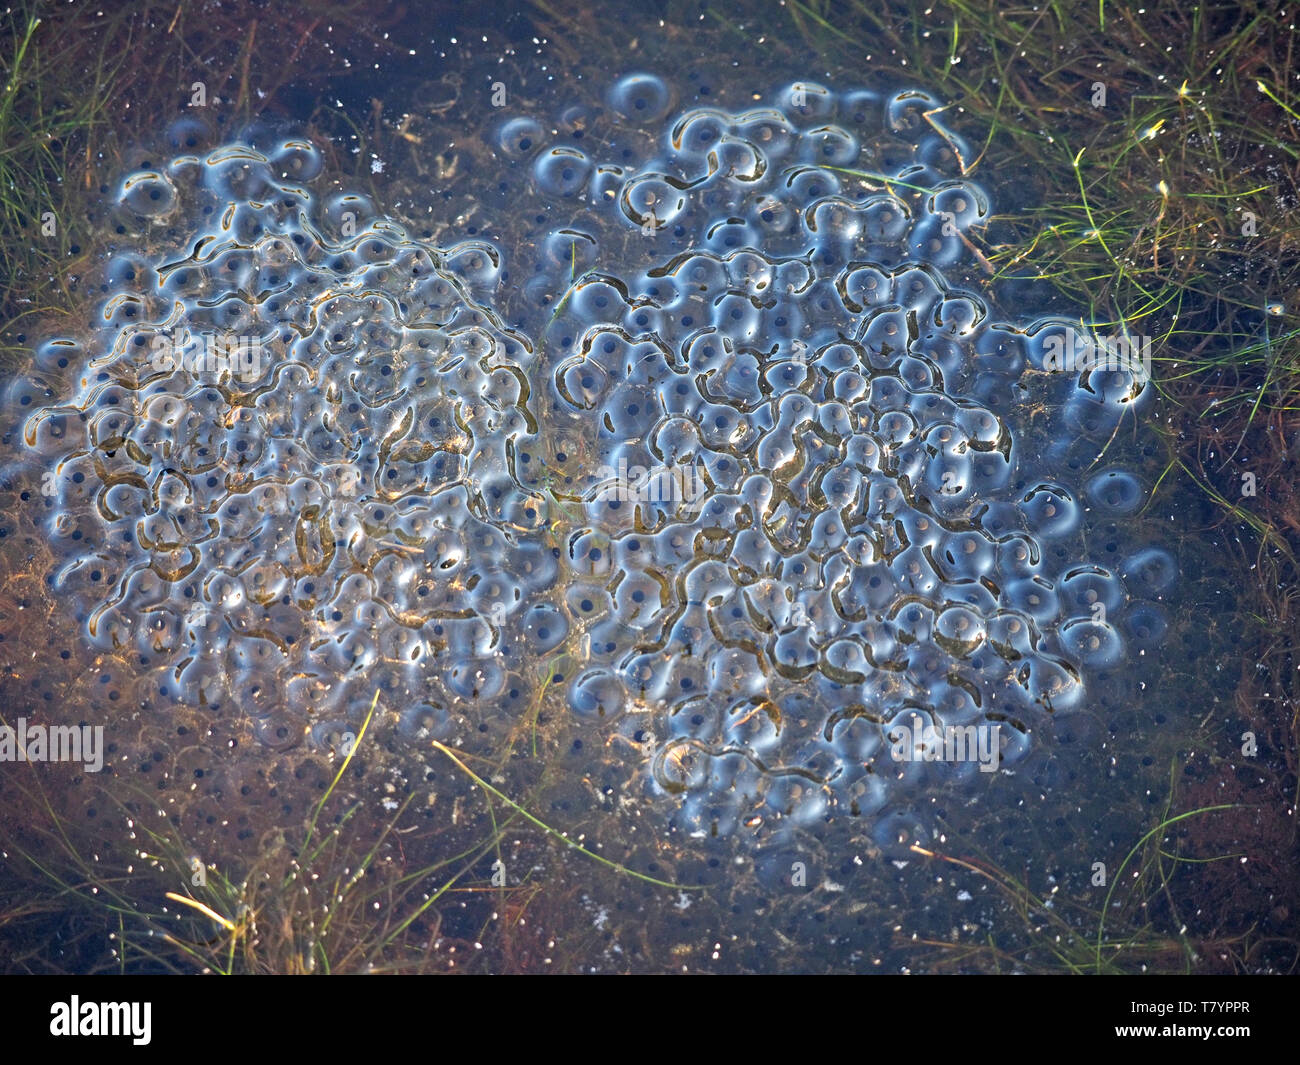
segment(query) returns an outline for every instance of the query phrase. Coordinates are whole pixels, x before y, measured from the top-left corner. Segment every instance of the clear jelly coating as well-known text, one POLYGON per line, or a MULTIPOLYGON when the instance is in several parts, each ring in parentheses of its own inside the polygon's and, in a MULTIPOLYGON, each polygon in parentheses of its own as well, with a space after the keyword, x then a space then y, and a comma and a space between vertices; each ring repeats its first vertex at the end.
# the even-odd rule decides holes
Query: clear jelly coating
POLYGON ((962 173, 968 148, 934 118, 939 102, 915 89, 890 95, 796 82, 747 112, 679 107, 680 90, 650 73, 632 73, 609 88, 603 113, 498 117, 483 138, 504 176, 522 176, 511 245, 476 234, 446 246, 415 236, 364 196, 324 189, 322 157, 307 139, 258 133, 208 150, 189 127, 173 130, 170 161, 149 160, 116 187, 123 232, 86 330, 46 341, 8 395, 9 418, 41 483, 44 528, 62 556, 53 584, 94 645, 133 658, 144 698, 237 708, 270 748, 331 743, 361 719, 377 684, 391 695, 404 737, 473 743, 476 706, 535 706, 557 684, 567 728, 602 739, 687 829, 715 833, 901 809, 878 828, 884 842, 915 820, 903 798, 917 782, 969 785, 1031 751, 1038 722, 1086 707, 1088 678, 1161 641, 1169 622, 1158 602, 1178 577, 1173 556, 1123 537, 1148 492, 1114 441, 1120 419, 1136 421, 1150 391, 1135 368, 1052 369, 1062 319, 1010 318, 981 295, 969 233, 990 218, 990 196, 962 173), (973 744, 959 759, 943 743, 956 729, 973 744), (520 678, 545 675, 544 690, 522 699, 520 678), (1103 541, 1109 562, 1090 559, 1086 545, 1103 541))
POLYGON ((465 698, 492 698, 503 685, 502 650, 513 643, 547 643, 529 600, 556 581, 556 560, 534 536, 539 513, 511 473, 510 451, 532 431, 521 364, 530 342, 506 329, 478 295, 493 288, 502 253, 485 240, 438 247, 412 236, 357 195, 319 198, 300 182, 321 173, 319 152, 307 141, 288 139, 261 150, 243 142, 128 176, 118 193, 127 221, 173 225, 171 232, 140 231, 141 250, 116 254, 85 336, 53 338, 38 350, 35 372, 11 387, 10 410, 22 416, 21 443, 44 462, 48 535, 66 553, 52 582, 95 646, 129 655, 147 697, 237 709, 255 719, 258 738, 275 748, 325 734, 320 722, 356 725, 378 683, 409 703, 415 720, 441 721, 465 698), (58 402, 30 403, 40 381, 58 402))
MULTIPOLYGON (((966 146, 929 116, 940 104, 924 93, 844 93, 800 82, 751 112, 694 107, 673 118, 644 157, 630 157, 613 127, 608 161, 590 151, 587 187, 556 187, 547 168, 562 145, 539 143, 533 189, 566 220, 537 243, 575 250, 536 259, 535 291, 547 293, 543 344, 548 418, 585 457, 580 469, 563 468, 524 447, 519 468, 530 487, 548 485, 582 515, 568 538, 568 564, 609 606, 581 624, 589 638, 582 668, 570 677, 570 707, 579 720, 650 743, 651 791, 679 801, 681 828, 724 835, 741 825, 808 824, 840 812, 865 815, 897 802, 906 781, 968 782, 981 776, 978 750, 954 760, 935 748, 951 730, 983 729, 1001 768, 1025 756, 1038 722, 1087 707, 1086 675, 1121 665, 1131 642, 1146 648, 1164 634, 1160 607, 1132 599, 1164 593, 1169 555, 1138 550, 1120 567, 1141 583, 1131 589, 1114 567, 1088 562, 1083 541, 1108 518, 1129 518, 1147 498, 1140 480, 1113 460, 1113 429, 1147 401, 1139 368, 1046 373, 1042 350, 1058 320, 1007 320, 978 293, 966 232, 990 217, 989 195, 960 172, 966 146)), ((671 94, 637 80, 634 93, 657 103, 671 94)))

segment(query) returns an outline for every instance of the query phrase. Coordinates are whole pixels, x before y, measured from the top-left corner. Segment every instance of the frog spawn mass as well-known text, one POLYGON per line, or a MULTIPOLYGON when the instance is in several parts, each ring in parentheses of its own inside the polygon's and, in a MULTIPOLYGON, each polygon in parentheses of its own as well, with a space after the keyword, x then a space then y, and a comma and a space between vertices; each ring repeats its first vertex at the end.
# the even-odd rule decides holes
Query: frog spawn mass
POLYGON ((888 97, 798 85, 779 97, 791 105, 738 114, 698 108, 667 122, 673 93, 661 80, 636 74, 611 90, 612 123, 646 154, 606 138, 613 161, 587 157, 587 143, 549 143, 542 121, 516 116, 494 131, 501 166, 525 172, 549 230, 535 234, 537 272, 514 294, 503 285, 504 255, 486 240, 438 249, 350 196, 317 201, 304 185, 321 167, 308 144, 238 145, 135 174, 122 185, 122 206, 147 219, 188 220, 163 254, 123 256, 89 342, 47 343, 13 402, 42 408, 24 423, 24 443, 57 467, 49 533, 72 553, 56 578, 101 647, 131 646, 160 695, 212 704, 234 699, 271 745, 323 738, 357 720, 379 670, 399 680, 412 730, 451 738, 469 701, 501 699, 510 666, 528 674, 568 637, 577 665, 564 678, 567 707, 580 728, 632 738, 647 789, 681 803, 680 824, 695 832, 881 811, 906 777, 972 778, 988 760, 927 758, 945 726, 991 726, 997 765, 1024 755, 1037 720, 1084 706, 1086 672, 1119 664, 1129 642, 1157 642, 1165 623, 1155 599, 1172 583, 1172 558, 1152 550, 1107 568, 1082 557, 1083 506, 1102 518, 1132 514, 1143 488, 1126 470, 1093 466, 1117 421, 1144 397, 1130 371, 1042 374, 1044 353, 1062 323, 999 324, 981 298, 947 279, 969 266, 966 231, 989 215, 986 194, 959 174, 964 147, 930 117, 937 102, 915 91, 888 97), (260 356, 212 367, 212 349, 189 338, 237 335, 260 356), (1031 405, 1051 412, 1048 426, 1021 425, 1031 405), (75 394, 49 402, 69 366, 75 394), (917 746, 900 762, 901 724, 917 746))
POLYGON ((505 675, 492 657, 526 596, 555 581, 556 560, 538 541, 521 538, 527 501, 507 473, 509 443, 529 430, 518 356, 525 341, 506 330, 476 296, 500 268, 499 254, 484 241, 437 249, 372 213, 361 197, 337 195, 321 204, 301 182, 322 169, 316 148, 289 140, 264 153, 242 143, 129 176, 121 187, 122 206, 145 220, 144 240, 167 222, 183 218, 151 253, 120 253, 108 266, 105 296, 86 342, 57 339, 40 347, 36 372, 12 388, 13 405, 26 408, 61 375, 72 378, 73 394, 27 418, 22 442, 50 463, 48 531, 70 554, 53 578, 97 648, 130 651, 147 699, 234 707, 253 718, 257 737, 274 748, 300 744, 308 727, 320 743, 355 730, 377 684, 404 693, 410 727, 448 738, 457 697, 495 696, 505 675))
MULTIPOLYGON (((1158 605, 1131 601, 1168 590, 1173 559, 1157 549, 1105 567, 1083 557, 1084 508, 1106 537, 1145 497, 1129 472, 1098 462, 1120 419, 1146 400, 1141 367, 1046 373, 1067 323, 1043 319, 1026 328, 997 320, 983 299, 952 281, 971 265, 966 232, 989 216, 986 193, 959 175, 965 146, 933 119, 939 102, 917 91, 886 97, 798 84, 777 95, 792 106, 734 114, 708 107, 682 113, 656 140, 657 153, 631 163, 626 150, 590 160, 576 144, 537 145, 540 127, 504 126, 507 146, 527 132, 535 187, 558 208, 573 203, 574 223, 541 237, 536 290, 554 292, 558 275, 578 272, 545 329, 552 419, 587 458, 565 487, 584 519, 569 535, 569 561, 598 617, 569 692, 574 713, 653 746, 650 791, 679 798, 679 828, 713 834, 881 811, 905 780, 960 781, 1021 759, 1040 720, 1085 707, 1085 673, 1119 665, 1128 638, 1149 647, 1166 623, 1158 605), (642 270, 603 269, 600 248, 629 246, 629 232, 640 236, 642 270), (1049 424, 1012 431, 1032 407, 1050 413, 1049 424)), ((626 123, 654 125, 669 104, 663 83, 635 76, 616 85, 609 101, 626 123)), ((532 486, 540 477, 525 446, 520 469, 532 486)))

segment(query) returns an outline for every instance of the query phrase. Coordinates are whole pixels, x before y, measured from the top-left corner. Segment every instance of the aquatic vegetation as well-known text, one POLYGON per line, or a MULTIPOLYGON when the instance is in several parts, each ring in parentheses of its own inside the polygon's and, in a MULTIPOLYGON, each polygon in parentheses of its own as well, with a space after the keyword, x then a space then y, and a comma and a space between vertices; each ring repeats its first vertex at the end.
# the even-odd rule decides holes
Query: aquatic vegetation
MULTIPOLYGON (((317 802, 303 835, 284 825, 262 840, 255 861, 241 871, 201 856, 146 792, 110 802, 131 855, 122 867, 108 858, 103 838, 92 844, 53 807, 57 800, 34 774, 17 788, 39 813, 31 836, 6 854, 7 873, 19 883, 57 888, 69 907, 82 912, 87 923, 107 922, 110 956, 101 963, 117 972, 304 973, 454 972, 475 960, 473 946, 443 930, 438 905, 450 897, 479 890, 475 868, 501 850, 501 842, 515 815, 505 810, 494 833, 417 868, 408 867, 408 852, 415 852, 420 837, 399 838, 397 824, 408 811, 413 794, 378 822, 365 815, 364 804, 335 793, 365 739, 379 699, 376 695, 353 746, 317 802)), ((20 907, 0 906, 0 927, 23 924, 30 914, 20 907)), ((12 957, 5 964, 20 972, 38 958, 12 957)))
MULTIPOLYGON (((1190 936, 1171 889, 1171 881, 1188 868, 1240 859, 1240 854, 1216 854, 1205 859, 1183 854, 1177 827, 1188 821, 1243 808, 1235 803, 1218 804, 1172 813, 1172 791, 1156 824, 1145 832, 1125 855, 1102 901, 1094 908, 1060 893, 1059 885, 1042 895, 988 858, 968 859, 935 852, 914 844, 912 854, 971 872, 1015 907, 1025 921, 1025 950, 1041 970, 1074 973, 1192 972, 1211 953, 1215 963, 1232 962, 1222 968, 1246 972, 1249 955, 1262 944, 1264 937, 1249 933, 1225 938, 1190 936), (1166 934, 1153 927, 1152 911, 1166 905, 1179 933, 1166 934), (1123 878, 1124 869, 1132 867, 1134 872, 1123 878)), ((941 968, 954 964, 991 971, 1021 971, 1021 960, 994 942, 930 942, 926 944, 938 950, 941 968)), ((1171 789, 1177 785, 1177 764, 1171 767, 1171 789)))
POLYGON ((325 79, 346 72, 356 53, 383 54, 389 49, 382 28, 389 16, 373 9, 362 12, 346 2, 313 4, 313 13, 268 9, 241 1, 200 11, 150 0, 96 10, 50 5, 40 0, 20 0, 0 12, 0 192, 0 359, 7 373, 24 364, 29 350, 23 330, 71 313, 78 300, 78 283, 91 261, 94 246, 86 221, 98 222, 103 166, 121 171, 130 146, 156 136, 158 115, 187 105, 201 86, 203 100, 233 108, 245 121, 252 118, 268 97, 301 80, 304 68, 325 79), (160 72, 184 67, 191 76, 182 84, 160 72), (256 72, 256 86, 249 85, 250 67, 256 72))

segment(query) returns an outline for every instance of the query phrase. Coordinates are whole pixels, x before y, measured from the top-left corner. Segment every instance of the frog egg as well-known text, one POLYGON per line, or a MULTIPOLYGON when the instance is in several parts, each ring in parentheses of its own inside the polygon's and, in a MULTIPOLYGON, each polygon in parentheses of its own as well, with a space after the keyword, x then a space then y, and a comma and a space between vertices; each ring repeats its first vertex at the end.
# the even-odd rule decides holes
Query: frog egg
POLYGON ((966 607, 951 607, 941 613, 935 621, 934 640, 939 646, 958 658, 968 658, 983 644, 986 636, 983 620, 977 612, 966 607))
MULTIPOLYGON (((1104 380, 1112 380, 1122 377, 1126 380, 1131 380, 1127 374, 1094 373, 1080 377, 1080 384, 1069 396, 1065 403, 1063 420, 1067 431, 1078 435, 1092 437, 1100 441, 1110 436, 1124 408, 1123 404, 1108 403, 1103 395, 1088 384, 1088 379, 1100 377, 1104 380)), ((1123 396, 1131 398, 1131 391, 1125 385, 1121 390, 1123 396)))
MULTIPOLYGON (((914 154, 916 160, 930 170, 944 176, 957 175, 965 170, 966 161, 974 158, 968 143, 946 130, 942 133, 937 132, 923 136, 917 142, 914 154)), ((940 183, 941 179, 936 181, 936 185, 940 183)))
POLYGON ((283 707, 278 707, 266 716, 254 720, 253 732, 257 740, 272 751, 284 752, 300 745, 306 736, 306 728, 303 722, 283 707))
POLYGON ((892 273, 892 289, 895 300, 908 309, 917 312, 919 318, 926 320, 933 318, 935 311, 947 293, 943 279, 928 265, 911 267, 902 267, 892 273))
POLYGON ((903 91, 890 96, 885 102, 885 120, 886 128, 895 133, 911 136, 919 134, 930 128, 927 123, 927 115, 940 109, 942 105, 939 100, 924 91, 912 89, 903 91))
POLYGON ((888 861, 915 861, 917 857, 914 847, 929 848, 932 843, 931 831, 918 815, 905 811, 893 811, 880 818, 871 829, 871 839, 888 861))
POLYGON ((530 117, 517 116, 503 123, 496 133, 496 146, 506 157, 513 159, 522 159, 528 157, 542 146, 545 132, 540 122, 530 117))
POLYGON ((164 142, 171 151, 194 155, 201 153, 211 138, 211 130, 201 119, 191 116, 182 116, 167 126, 164 135, 164 142))
POLYGON ((912 224, 912 214, 906 204, 892 195, 877 195, 868 200, 862 207, 864 218, 863 235, 872 247, 883 251, 891 246, 901 247, 901 243, 907 236, 912 224))
POLYGON ((1125 515, 1134 513, 1141 505, 1144 499, 1144 493, 1140 482, 1126 471, 1113 469, 1096 474, 1088 483, 1085 490, 1090 501, 1099 508, 1110 513, 1125 515))
POLYGON ((740 249, 753 246, 760 241, 758 231, 750 224, 742 219, 726 218, 709 227, 704 236, 704 246, 716 254, 725 255, 740 249))
POLYGON ((1159 598, 1170 590, 1177 578, 1178 568, 1176 560, 1170 552, 1158 547, 1147 547, 1135 553, 1122 562, 1119 571, 1130 593, 1136 597, 1159 598))
POLYGON ((623 77, 610 88, 608 99, 609 105, 623 117, 637 123, 649 124, 661 121, 673 107, 673 94, 665 80, 651 74, 635 73, 623 77))
POLYGON ((1053 661, 1047 658, 1032 658, 1019 665, 1015 674, 1016 681, 1023 689, 1030 704, 1048 713, 1067 712, 1078 708, 1083 703, 1084 687, 1076 672, 1066 664, 1053 661))
POLYGON ((824 818, 828 808, 829 797, 825 788, 801 775, 788 774, 770 777, 768 787, 764 796, 766 808, 772 813, 787 819, 792 828, 805 828, 824 818))
POLYGON ((1156 603, 1141 602, 1132 605, 1123 618, 1121 624, 1124 631, 1135 646, 1139 648, 1150 649, 1157 647, 1162 643, 1168 631, 1170 623, 1168 613, 1163 607, 1156 603))
POLYGON ((177 201, 177 189, 166 175, 154 170, 142 170, 132 174, 123 180, 118 192, 119 203, 141 218, 158 219, 166 216, 175 208, 177 201))
MULTIPOLYGON (((998 768, 1014 768, 1026 761, 1033 747, 1030 730, 1021 723, 1011 719, 993 720, 990 714, 990 728, 996 728, 999 751, 998 768)), ((1069 717, 1071 708, 1057 706, 1053 713, 1053 721, 1069 717)))
POLYGON ((1030 616, 1017 610, 999 609, 987 621, 987 639, 990 646, 1006 661, 1011 662, 1033 654, 1038 637, 1037 624, 1030 616))
MULTIPOLYGON (((38 373, 21 374, 12 380, 6 392, 5 402, 6 413, 11 420, 45 408, 57 397, 57 379, 52 375, 48 376, 38 373)), ((30 422, 34 427, 38 422, 30 422)))
POLYGON ((218 149, 207 156, 201 173, 201 179, 205 188, 223 199, 246 202, 263 199, 269 194, 274 184, 272 171, 265 156, 253 149, 243 145, 232 145, 218 149))
POLYGON ((941 567, 953 573, 960 572, 972 579, 991 572, 996 558, 995 546, 986 536, 974 531, 962 531, 945 535, 934 552, 934 557, 941 567))
POLYGON ((592 172, 592 164, 586 155, 578 149, 569 147, 557 147, 538 155, 533 165, 533 177, 539 191, 552 197, 572 197, 581 194, 592 172))
POLYGON ((800 161, 819 166, 850 167, 857 163, 862 149, 856 137, 846 130, 834 125, 826 125, 804 132, 802 139, 803 148, 800 155, 800 161))
POLYGON ((1049 624, 1056 619, 1060 609, 1060 598, 1050 582, 1039 576, 1033 576, 1010 582, 1004 590, 1004 599, 1009 607, 1028 616, 1040 627, 1049 624))
POLYGON ((1045 539, 1060 537, 1074 531, 1078 526, 1081 515, 1079 507, 1070 493, 1060 485, 1040 484, 1027 493, 1021 503, 1024 514, 1038 536, 1045 539))
MULTIPOLYGON (((762 684, 759 679, 762 675, 762 669, 754 654, 739 648, 727 648, 708 662, 708 692, 713 699, 732 700, 761 694, 762 684)), ((710 627, 715 633, 727 629, 727 618, 714 622, 713 615, 717 612, 710 610, 710 627)))
POLYGON ((937 515, 956 517, 963 513, 975 496, 974 462, 968 453, 937 456, 926 465, 918 486, 918 491, 924 491, 925 497, 937 515))
POLYGON ((804 889, 796 887, 792 890, 805 890, 822 882, 821 870, 806 850, 784 844, 769 844, 753 855, 753 868, 756 881, 765 890, 775 895, 791 892, 793 883, 801 883, 805 885, 804 889))
POLYGON ((604 670, 589 670, 576 677, 570 686, 568 704, 573 713, 586 723, 611 723, 617 720, 622 713, 626 702, 626 694, 621 681, 613 674, 604 670))
POLYGON ((843 124, 852 130, 871 130, 878 129, 883 119, 883 98, 881 94, 870 90, 858 89, 840 93, 837 112, 843 124))
POLYGON ((465 700, 481 700, 487 703, 497 699, 505 688, 507 678, 505 670, 496 659, 473 661, 462 661, 454 665, 447 671, 446 682, 448 689, 465 700))
POLYGON ((731 129, 730 117, 719 111, 704 109, 697 109, 687 112, 679 118, 669 134, 668 147, 675 153, 691 168, 687 175, 688 180, 695 181, 712 173, 713 169, 707 166, 708 154, 714 151, 731 129))
POLYGON ((857 206, 845 199, 838 197, 829 197, 815 203, 805 214, 804 223, 810 235, 827 248, 832 248, 840 245, 851 246, 858 240, 863 231, 863 217, 857 206))
POLYGON ((1082 343, 1078 324, 1068 319, 1053 317, 1036 319, 1024 328, 1023 345, 1028 363, 1033 369, 1051 372, 1072 373, 1082 343))
POLYGON ((658 175, 642 175, 624 184, 619 201, 623 214, 637 227, 649 226, 653 229, 661 229, 676 221, 688 205, 686 196, 665 177, 658 175))
POLYGON ((712 756, 705 747, 693 740, 670 740, 659 749, 654 758, 654 781, 670 795, 679 795, 683 792, 696 791, 704 787, 710 774, 712 756))
POLYGON ((920 218, 915 222, 908 237, 908 251, 912 256, 940 266, 951 266, 961 261, 967 252, 959 231, 950 221, 935 217, 920 218))
POLYGON ((1122 659, 1124 652, 1123 640, 1115 627, 1109 624, 1094 621, 1089 618, 1075 618, 1063 623, 1059 632, 1061 644, 1067 655, 1084 666, 1095 669, 1114 667, 1122 659))
POLYGON ((805 119, 827 119, 834 115, 836 104, 834 95, 824 86, 813 82, 799 81, 791 84, 775 95, 775 102, 788 114, 793 114, 805 119))
POLYGON ((740 116, 734 124, 734 135, 748 144, 753 150, 771 163, 779 163, 786 159, 800 140, 798 133, 779 110, 758 110, 740 116))
POLYGON ((772 285, 776 276, 771 264, 762 256, 752 253, 742 251, 729 256, 726 262, 728 280, 731 285, 754 295, 766 292, 772 285))
MULTIPOLYGON (((443 269, 455 275, 463 284, 486 293, 494 289, 499 282, 503 272, 502 252, 488 241, 467 241, 447 247, 443 259, 443 269)), ((383 246, 380 242, 369 241, 366 246, 376 251, 383 246)))
POLYGON ((1073 568, 1066 572, 1056 585, 1062 604, 1062 609, 1069 613, 1086 613, 1101 619, 1120 609, 1125 600, 1124 588, 1119 579, 1103 567, 1090 565, 1073 568))
POLYGON ((957 424, 974 442, 973 446, 982 451, 1001 451, 1009 445, 1009 434, 1003 420, 989 410, 973 405, 962 405, 954 413, 953 417, 957 424))
POLYGON ((319 176, 324 166, 323 155, 315 145, 306 139, 291 139, 283 142, 270 154, 269 161, 274 171, 281 179, 297 182, 309 181, 319 176))
POLYGON ((754 197, 742 215, 758 233, 763 234, 765 239, 775 242, 784 236, 798 233, 800 226, 800 214, 789 204, 768 193, 754 197))
POLYGON ((355 193, 339 192, 326 199, 322 205, 322 219, 335 235, 345 240, 351 240, 361 233, 368 222, 376 216, 375 206, 368 197, 355 193))
POLYGON ((973 350, 977 367, 981 370, 989 372, 989 379, 993 381, 1016 378, 1020 375, 1026 363, 1023 338, 1020 334, 1000 324, 994 324, 980 331, 973 339, 973 350))
POLYGON ((453 740, 457 723, 454 717, 446 708, 427 701, 420 701, 401 711, 397 728, 400 735, 417 742, 429 742, 435 740, 442 742, 453 740))
POLYGON ((812 642, 811 635, 806 629, 797 629, 780 634, 773 642, 769 652, 774 668, 784 676, 792 678, 800 678, 808 676, 814 669, 818 661, 818 653, 812 642))
POLYGON ((963 231, 987 218, 989 210, 987 198, 982 191, 967 183, 954 182, 941 185, 930 198, 927 205, 931 214, 963 231))
POLYGON ((563 613, 549 604, 537 604, 529 609, 523 617, 523 626, 526 642, 531 652, 540 654, 548 652, 561 644, 569 633, 569 623, 563 613))
POLYGON ((950 297, 939 302, 934 311, 934 325, 938 331, 948 336, 963 337, 972 336, 980 327, 988 311, 982 302, 972 297, 950 297))
POLYGON ((759 182, 765 175, 768 163, 765 156, 751 144, 741 138, 730 135, 723 138, 716 151, 710 158, 716 160, 716 167, 713 180, 744 184, 753 184, 759 182))
POLYGON ((838 177, 832 173, 819 167, 803 166, 795 166, 783 171, 776 196, 794 204, 805 205, 814 200, 826 197, 834 196, 840 192, 841 183, 838 177))
POLYGON ((889 301, 891 286, 884 273, 876 267, 864 266, 846 271, 838 281, 837 286, 842 303, 849 312, 857 314, 868 308, 877 307, 889 301))

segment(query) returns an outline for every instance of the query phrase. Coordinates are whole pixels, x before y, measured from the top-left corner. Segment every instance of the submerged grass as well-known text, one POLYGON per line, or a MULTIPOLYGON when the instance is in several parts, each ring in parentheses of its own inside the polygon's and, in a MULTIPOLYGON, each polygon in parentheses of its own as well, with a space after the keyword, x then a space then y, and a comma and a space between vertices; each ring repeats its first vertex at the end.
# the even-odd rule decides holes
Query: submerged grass
MULTIPOLYGON (((132 858, 122 869, 91 855, 33 774, 31 788, 20 788, 33 813, 39 844, 10 844, 6 858, 11 893, 0 902, 0 934, 10 935, 32 920, 84 923, 86 936, 106 935, 113 945, 88 970, 126 972, 279 973, 291 974, 445 972, 478 965, 509 967, 508 946, 518 937, 520 916, 544 887, 528 875, 506 884, 502 845, 509 835, 517 844, 525 824, 541 831, 530 846, 540 854, 548 838, 624 877, 676 891, 695 890, 634 870, 599 854, 538 817, 471 769, 459 754, 435 740, 432 745, 482 792, 490 831, 443 835, 438 829, 411 838, 413 790, 380 823, 362 815, 374 796, 331 802, 366 739, 380 702, 377 692, 364 722, 298 837, 288 829, 276 829, 258 842, 255 856, 240 875, 232 872, 233 856, 205 863, 168 821, 149 794, 108 795, 120 813, 132 846, 132 858), (503 925, 494 912, 476 942, 443 930, 443 912, 455 899, 487 894, 511 923, 503 925), (430 842, 437 859, 411 864, 405 854, 417 842, 430 842), (495 858, 486 879, 482 864, 495 858)), ((9 971, 49 971, 51 960, 17 951, 8 963, 9 971)))
POLYGON ((501 801, 523 818, 541 829, 550 836, 581 854, 619 873, 656 886, 678 890, 695 890, 696 886, 683 886, 675 883, 661 880, 629 868, 597 854, 570 837, 546 824, 477 775, 452 751, 440 742, 434 741, 433 747, 445 755, 477 785, 487 793, 501 801))
MULTIPOLYGON (((85 190, 68 181, 69 159, 90 152, 94 136, 108 126, 104 97, 96 92, 69 92, 61 65, 67 59, 53 39, 50 21, 37 16, 33 5, 20 5, 0 18, 10 24, 0 29, 0 73, 4 78, 0 96, 0 246, 0 318, 11 328, 21 328, 26 321, 62 313, 69 304, 69 279, 81 252, 69 222, 75 217, 85 190)), ((126 57, 100 50, 89 56, 90 68, 76 73, 95 87, 115 79, 126 57)), ((24 348, 12 340, 0 347, 4 367, 17 365, 24 348)))
POLYGON ((187 108, 201 85, 203 104, 189 112, 215 124, 235 127, 251 119, 307 72, 317 85, 350 71, 350 56, 391 52, 384 30, 391 17, 355 3, 314 1, 291 10, 241 0, 216 6, 187 0, 149 0, 101 7, 21 0, 0 12, 0 326, 0 372, 21 366, 27 357, 26 330, 71 316, 77 283, 93 264, 95 236, 87 222, 135 148, 158 149, 160 130, 154 127, 160 114, 175 115, 187 108))
MULTIPOLYGON (((299 841, 287 830, 276 830, 258 843, 256 857, 240 877, 215 862, 204 863, 159 811, 156 827, 151 812, 158 804, 145 793, 123 801, 113 794, 135 851, 132 862, 112 872, 85 851, 36 778, 25 794, 40 817, 41 846, 11 847, 43 886, 52 904, 46 915, 82 910, 94 928, 97 919, 114 928, 112 952, 118 972, 319 973, 447 970, 455 943, 440 940, 437 901, 471 879, 475 865, 494 848, 510 821, 498 826, 497 834, 415 869, 406 869, 395 855, 404 853, 397 833, 413 796, 408 796, 376 832, 368 825, 351 830, 364 801, 351 799, 322 832, 317 827, 368 729, 378 704, 378 693, 358 737, 313 811, 299 841)), ((0 928, 31 916, 20 908, 0 910, 0 928)))
POLYGON ((1108 875, 1109 887, 1102 902, 1094 907, 1053 890, 1044 895, 1033 890, 1028 882, 987 859, 958 858, 913 844, 912 851, 920 856, 964 869, 990 882, 1023 924, 1023 929, 1005 928, 981 942, 923 941, 939 951, 937 968, 1003 972, 1009 971, 1060 972, 1071 974, 1188 973, 1199 970, 1206 955, 1229 956, 1246 972, 1254 930, 1230 934, 1191 935, 1182 921, 1171 883, 1180 865, 1240 859, 1235 852, 1201 860, 1167 850, 1171 829, 1180 822, 1238 808, 1235 803, 1209 805, 1173 815, 1168 807, 1159 821, 1135 843, 1118 868, 1108 875), (1153 916, 1159 902, 1165 905, 1159 921, 1153 916))

